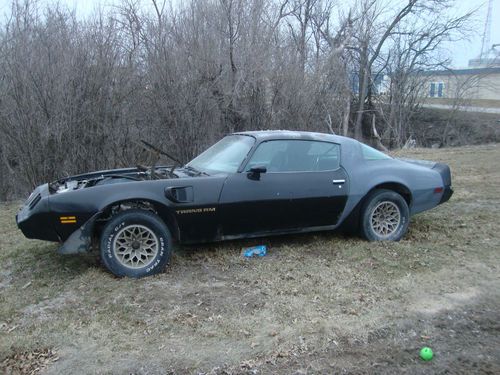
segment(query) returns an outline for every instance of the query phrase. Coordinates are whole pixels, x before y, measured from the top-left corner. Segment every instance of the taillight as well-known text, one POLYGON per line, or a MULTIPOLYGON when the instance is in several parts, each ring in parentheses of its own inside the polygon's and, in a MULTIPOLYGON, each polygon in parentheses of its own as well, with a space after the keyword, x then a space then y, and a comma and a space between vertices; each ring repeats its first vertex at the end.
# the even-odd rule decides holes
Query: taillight
POLYGON ((444 187, 437 187, 434 189, 434 193, 442 193, 444 189, 442 188, 444 187))

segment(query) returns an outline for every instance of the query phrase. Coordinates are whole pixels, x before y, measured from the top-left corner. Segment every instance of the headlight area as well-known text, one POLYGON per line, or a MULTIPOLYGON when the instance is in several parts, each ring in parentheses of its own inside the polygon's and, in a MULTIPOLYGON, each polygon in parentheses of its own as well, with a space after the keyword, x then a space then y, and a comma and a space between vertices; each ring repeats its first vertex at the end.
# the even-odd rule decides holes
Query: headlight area
POLYGON ((36 188, 20 209, 16 216, 16 222, 18 227, 27 238, 58 242, 60 240, 54 228, 54 218, 50 210, 49 203, 49 193, 48 184, 44 184, 36 188))

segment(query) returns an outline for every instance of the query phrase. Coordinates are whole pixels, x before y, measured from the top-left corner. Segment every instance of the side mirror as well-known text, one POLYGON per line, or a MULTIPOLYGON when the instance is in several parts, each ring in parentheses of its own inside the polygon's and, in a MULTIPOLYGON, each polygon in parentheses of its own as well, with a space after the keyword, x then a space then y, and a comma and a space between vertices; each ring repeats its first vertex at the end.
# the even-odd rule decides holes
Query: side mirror
POLYGON ((252 167, 247 174, 248 178, 254 180, 259 180, 260 178, 260 174, 265 173, 267 172, 267 168, 265 166, 261 165, 257 165, 257 166, 252 167))

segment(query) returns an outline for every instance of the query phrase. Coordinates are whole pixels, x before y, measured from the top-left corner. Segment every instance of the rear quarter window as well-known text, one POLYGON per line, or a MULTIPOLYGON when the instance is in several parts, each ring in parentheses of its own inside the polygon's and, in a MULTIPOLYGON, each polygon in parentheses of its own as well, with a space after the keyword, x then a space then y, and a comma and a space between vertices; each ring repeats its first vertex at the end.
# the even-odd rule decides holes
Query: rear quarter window
POLYGON ((363 159, 368 160, 378 160, 391 159, 391 157, 385 154, 384 153, 364 144, 361 144, 361 147, 363 159))

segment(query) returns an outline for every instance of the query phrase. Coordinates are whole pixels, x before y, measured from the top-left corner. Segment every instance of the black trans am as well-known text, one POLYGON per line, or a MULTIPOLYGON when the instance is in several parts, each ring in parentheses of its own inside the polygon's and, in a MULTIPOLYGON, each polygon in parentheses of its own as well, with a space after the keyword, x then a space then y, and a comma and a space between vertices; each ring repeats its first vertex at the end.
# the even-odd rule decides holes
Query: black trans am
POLYGON ((102 171, 69 177, 37 187, 16 215, 17 224, 26 237, 63 243, 58 252, 64 254, 88 252, 94 243, 99 243, 101 258, 106 267, 117 276, 141 277, 161 272, 169 261, 173 241, 183 244, 311 231, 331 230, 341 227, 358 230, 369 241, 384 240, 398 241, 406 233, 411 215, 430 209, 448 200, 452 193, 450 168, 446 164, 393 158, 353 139, 329 134, 285 131, 254 131, 231 134, 219 141, 183 167, 143 167, 102 171))

